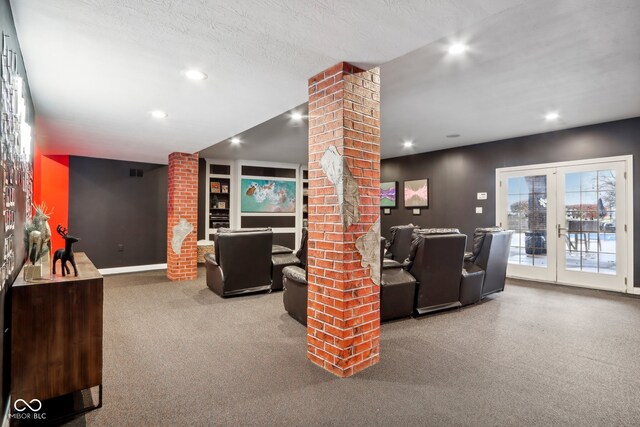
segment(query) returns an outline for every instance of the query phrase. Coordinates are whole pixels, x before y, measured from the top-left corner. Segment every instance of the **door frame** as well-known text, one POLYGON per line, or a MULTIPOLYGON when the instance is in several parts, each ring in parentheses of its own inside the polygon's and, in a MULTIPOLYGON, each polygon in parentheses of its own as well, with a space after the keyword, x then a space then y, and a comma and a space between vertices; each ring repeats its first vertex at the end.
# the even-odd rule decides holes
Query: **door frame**
MULTIPOLYGON (((625 293, 637 294, 640 295, 640 288, 634 288, 634 231, 633 224, 634 220, 633 179, 633 155, 625 155, 610 157, 559 162, 508 167, 500 168, 496 168, 495 175, 496 206, 495 215, 496 224, 499 222, 501 205, 503 201, 501 192, 500 181, 500 174, 506 172, 516 172, 520 171, 525 172, 529 170, 540 169, 565 167, 615 162, 625 162, 626 173, 625 178, 626 216, 627 220, 626 227, 627 238, 626 251, 626 262, 627 268, 625 293)), ((595 289, 603 289, 594 286, 571 283, 556 282, 557 284, 595 289)), ((509 277, 533 281, 548 282, 544 280, 537 280, 529 278, 512 275, 507 275, 509 277)))

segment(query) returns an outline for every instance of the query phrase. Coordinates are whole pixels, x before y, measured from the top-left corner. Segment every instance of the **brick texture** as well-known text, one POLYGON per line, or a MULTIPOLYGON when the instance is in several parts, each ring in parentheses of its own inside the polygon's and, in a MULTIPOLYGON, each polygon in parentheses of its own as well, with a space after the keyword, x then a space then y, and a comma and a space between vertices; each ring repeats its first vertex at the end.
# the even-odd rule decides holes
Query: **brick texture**
POLYGON ((379 287, 371 281, 369 269, 361 266, 361 256, 355 246, 356 239, 366 233, 379 218, 380 140, 380 79, 379 68, 365 71, 347 63, 340 63, 309 79, 309 177, 308 306, 307 355, 311 361, 340 377, 350 376, 378 362, 380 351, 379 287), (341 220, 335 188, 326 176, 319 163, 326 150, 332 144, 343 156, 359 185, 360 207, 360 221, 345 229, 341 220))
POLYGON ((197 278, 197 233, 198 171, 198 154, 176 153, 170 153, 168 167, 168 211, 167 234, 167 277, 171 280, 191 280, 197 278), (174 253, 171 243, 173 235, 173 228, 181 218, 186 219, 193 226, 193 230, 184 240, 181 247, 180 255, 174 253))

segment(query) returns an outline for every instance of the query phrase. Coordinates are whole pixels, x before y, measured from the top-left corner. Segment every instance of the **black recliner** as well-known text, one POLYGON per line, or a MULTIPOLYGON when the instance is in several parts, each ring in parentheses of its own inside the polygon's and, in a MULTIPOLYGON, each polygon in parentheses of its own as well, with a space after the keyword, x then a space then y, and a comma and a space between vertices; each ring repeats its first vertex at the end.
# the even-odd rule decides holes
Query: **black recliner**
POLYGON ((206 278, 207 286, 214 292, 223 297, 255 292, 271 290, 271 259, 273 235, 270 229, 231 230, 227 229, 220 229, 214 237, 215 249, 215 254, 205 254, 206 278))
POLYGON ((307 326, 307 311, 308 285, 306 271, 298 266, 289 266, 284 268, 283 273, 283 285, 284 289, 283 296, 283 301, 284 307, 288 314, 303 325, 307 326))
POLYGON ((511 231, 489 232, 485 237, 480 252, 474 262, 476 265, 485 270, 485 275, 482 290, 482 298, 492 293, 504 291, 506 276, 506 272, 508 265, 509 250, 513 232, 511 231))
MULTIPOLYGON (((403 269, 401 263, 397 267, 392 268, 386 267, 381 268, 380 295, 380 321, 386 321, 411 316, 413 311, 416 282, 415 278, 405 270, 403 269)), ((384 262, 384 249, 386 240, 383 236, 381 239, 381 262, 384 262)))
POLYGON ((493 227, 491 228, 477 228, 474 233, 474 240, 472 252, 466 253, 460 292, 462 306, 477 302, 489 294, 504 290, 510 245, 513 232, 493 227))
POLYGON ((301 242, 298 251, 294 254, 292 250, 286 251, 279 248, 284 248, 279 246, 277 252, 272 252, 272 290, 283 290, 283 269, 289 266, 296 266, 305 268, 306 264, 307 243, 308 235, 307 227, 302 229, 301 242))
POLYGON ((459 296, 461 271, 462 271, 466 241, 466 236, 455 229, 422 229, 417 231, 405 267, 417 282, 414 310, 414 314, 418 315, 460 306, 459 296))
POLYGON ((307 285, 308 285, 306 273, 308 240, 308 231, 304 227, 302 235, 300 247, 295 255, 298 261, 298 265, 293 265, 285 266, 282 271, 283 302, 286 311, 296 320, 306 326, 307 318, 307 285))
POLYGON ((390 238, 386 244, 386 252, 383 259, 383 268, 395 268, 401 265, 405 261, 409 254, 414 231, 420 227, 411 224, 390 227, 390 238))

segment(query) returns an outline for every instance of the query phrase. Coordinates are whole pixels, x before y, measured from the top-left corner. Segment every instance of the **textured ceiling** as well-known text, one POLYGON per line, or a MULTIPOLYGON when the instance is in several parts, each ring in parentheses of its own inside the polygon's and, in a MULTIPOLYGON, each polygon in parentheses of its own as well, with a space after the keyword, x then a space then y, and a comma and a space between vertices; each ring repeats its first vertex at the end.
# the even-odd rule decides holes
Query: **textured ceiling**
POLYGON ((351 0, 324 0, 314 1, 268 0, 221 1, 193 0, 174 1, 164 0, 11 0, 12 7, 37 112, 37 137, 45 153, 59 153, 166 163, 168 153, 175 151, 195 152, 267 120, 306 101, 306 78, 344 59, 360 64, 381 64, 489 18, 523 1, 512 0, 351 0), (201 82, 186 81, 180 72, 189 67, 197 67, 209 74, 209 79, 201 82), (149 112, 155 109, 167 110, 169 117, 161 121, 150 119, 149 112))
POLYGON ((528 2, 469 28, 462 35, 470 47, 469 53, 459 58, 444 54, 444 43, 433 43, 384 65, 381 70, 381 115, 382 157, 388 157, 502 139, 639 116, 640 110, 640 0, 537 0, 528 2), (548 123, 542 118, 547 111, 558 111, 562 117, 558 122, 548 123), (406 139, 414 140, 414 148, 404 149, 401 142, 406 139), (458 139, 445 138, 451 134, 461 134, 458 139))
MULTIPOLYGON (((382 91, 381 100, 382 154, 385 158, 550 131, 626 118, 640 116, 640 0, 537 0, 512 8, 459 31, 455 37, 446 37, 381 65, 382 91), (445 50, 450 40, 464 40, 471 48, 467 54, 455 57, 448 55, 445 50), (553 123, 546 123, 542 115, 553 110, 560 111, 561 119, 553 123), (413 148, 403 148, 403 140, 414 140, 413 148), (451 134, 461 134, 459 138, 446 138, 451 134)), ((202 152, 209 157, 277 160, 280 156, 290 162, 306 162, 306 127, 291 127, 287 112, 281 116, 244 132, 242 146, 231 146, 226 140, 202 152)))

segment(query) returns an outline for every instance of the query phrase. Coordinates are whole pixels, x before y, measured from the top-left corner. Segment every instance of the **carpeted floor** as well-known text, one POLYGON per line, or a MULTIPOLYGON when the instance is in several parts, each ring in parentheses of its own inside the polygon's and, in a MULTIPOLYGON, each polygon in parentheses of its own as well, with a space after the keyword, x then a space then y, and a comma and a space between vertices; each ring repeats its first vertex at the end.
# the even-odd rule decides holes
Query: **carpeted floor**
POLYGON ((281 293, 255 295, 222 300, 206 287, 202 269, 198 281, 170 283, 162 271, 105 277, 104 358, 104 407, 72 421, 71 425, 257 425, 321 426, 328 425, 640 425, 640 299, 615 294, 539 284, 509 284, 506 291, 469 308, 382 325, 381 363, 349 379, 339 379, 308 362, 305 356, 305 328, 284 313, 281 293))

